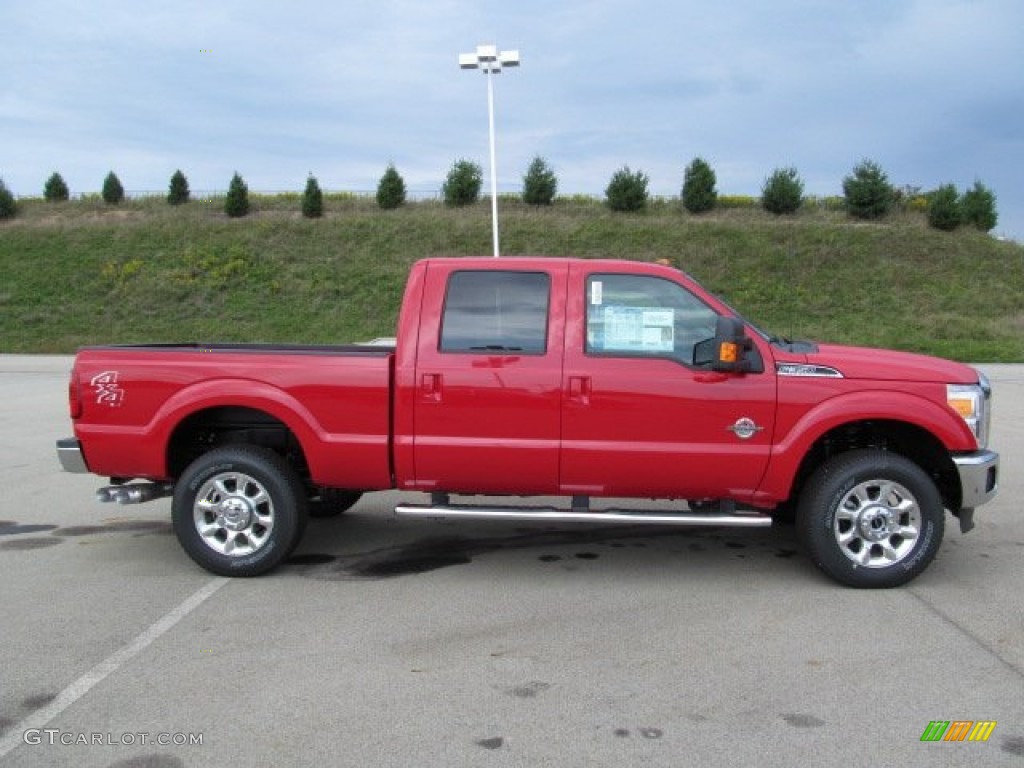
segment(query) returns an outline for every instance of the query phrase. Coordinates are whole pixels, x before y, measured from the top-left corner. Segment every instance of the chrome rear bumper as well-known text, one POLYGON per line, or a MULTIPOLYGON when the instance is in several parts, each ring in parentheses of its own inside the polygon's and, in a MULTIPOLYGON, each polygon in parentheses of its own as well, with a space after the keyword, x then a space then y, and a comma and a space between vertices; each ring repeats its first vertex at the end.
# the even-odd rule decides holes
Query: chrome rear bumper
POLYGON ((74 473, 88 473, 89 471, 82 451, 80 442, 75 438, 65 438, 57 441, 57 456, 64 471, 74 473))

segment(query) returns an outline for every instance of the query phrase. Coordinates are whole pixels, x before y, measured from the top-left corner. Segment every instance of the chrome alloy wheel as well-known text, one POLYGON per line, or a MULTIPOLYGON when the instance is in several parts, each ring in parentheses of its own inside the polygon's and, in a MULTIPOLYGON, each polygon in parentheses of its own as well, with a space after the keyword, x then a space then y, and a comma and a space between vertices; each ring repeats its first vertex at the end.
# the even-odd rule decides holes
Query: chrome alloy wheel
POLYGON ((239 472, 228 472, 215 475, 204 483, 196 494, 193 510, 194 523, 202 541, 215 552, 231 557, 241 557, 254 553, 268 542, 275 523, 275 511, 272 499, 264 486, 252 476, 239 472))
POLYGON ((884 568, 900 562, 912 552, 922 529, 922 514, 917 500, 903 485, 887 480, 878 479, 859 483, 844 496, 837 509, 833 528, 836 541, 844 555, 859 566, 869 568, 884 568))

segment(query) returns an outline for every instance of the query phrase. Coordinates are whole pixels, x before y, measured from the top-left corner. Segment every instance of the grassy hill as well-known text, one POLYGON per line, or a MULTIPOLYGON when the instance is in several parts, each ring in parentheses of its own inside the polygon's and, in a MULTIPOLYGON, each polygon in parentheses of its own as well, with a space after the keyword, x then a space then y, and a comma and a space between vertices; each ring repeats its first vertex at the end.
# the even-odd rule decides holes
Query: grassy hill
MULTIPOLYGON (((245 341, 337 343, 393 334, 405 276, 412 261, 430 255, 490 254, 490 203, 452 211, 433 201, 411 204, 394 212, 379 211, 371 200, 344 195, 327 195, 323 220, 302 219, 298 194, 251 196, 253 214, 237 221, 224 217, 222 199, 196 200, 175 209, 156 197, 107 206, 96 198, 57 204, 21 200, 18 217, 0 223, 0 352, 69 352, 84 344, 153 341, 245 341)), ((878 223, 855 222, 840 212, 810 208, 793 217, 777 218, 755 209, 728 209, 697 217, 683 212, 677 201, 655 203, 645 214, 613 214, 594 200, 560 200, 550 209, 534 209, 504 198, 500 209, 503 254, 666 259, 689 272, 767 330, 787 336, 907 349, 971 361, 1024 361, 1024 247, 965 229, 948 234, 929 229, 920 213, 898 213, 878 223)))

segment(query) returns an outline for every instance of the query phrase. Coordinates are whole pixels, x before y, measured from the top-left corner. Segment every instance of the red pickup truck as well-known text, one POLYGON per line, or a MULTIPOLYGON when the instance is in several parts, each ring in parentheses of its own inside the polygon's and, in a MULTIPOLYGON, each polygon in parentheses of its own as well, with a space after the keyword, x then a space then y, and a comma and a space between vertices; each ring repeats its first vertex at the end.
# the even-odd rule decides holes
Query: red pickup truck
POLYGON ((394 341, 383 345, 311 346, 193 344, 91 347, 78 352, 68 392, 75 437, 57 441, 63 468, 110 477, 98 498, 127 504, 172 495, 172 521, 178 540, 196 563, 217 574, 251 576, 267 572, 290 554, 302 535, 308 513, 340 513, 367 491, 395 489, 429 493, 430 503, 398 505, 398 515, 669 525, 762 526, 777 518, 794 518, 807 553, 826 574, 855 587, 889 587, 907 582, 929 565, 942 541, 946 508, 969 530, 975 509, 996 494, 999 456, 988 449, 991 389, 984 375, 965 365, 915 354, 790 341, 766 335, 683 272, 661 265, 626 261, 520 258, 429 258, 412 266, 394 341), (611 499, 677 499, 676 511, 617 509, 611 499), (532 496, 564 497, 562 504, 529 506, 522 498, 532 496), (454 502, 452 496, 505 497, 501 502, 454 502))

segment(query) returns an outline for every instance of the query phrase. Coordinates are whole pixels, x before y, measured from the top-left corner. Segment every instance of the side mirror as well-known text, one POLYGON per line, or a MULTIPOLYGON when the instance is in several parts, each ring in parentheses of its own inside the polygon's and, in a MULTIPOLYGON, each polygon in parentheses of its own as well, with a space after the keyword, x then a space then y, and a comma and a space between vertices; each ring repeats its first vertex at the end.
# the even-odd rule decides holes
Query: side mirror
POLYGON ((712 371, 729 373, 752 372, 763 372, 763 364, 751 340, 746 334, 743 322, 737 318, 727 317, 717 317, 715 336, 697 344, 694 350, 694 364, 700 366, 708 366, 712 371))

